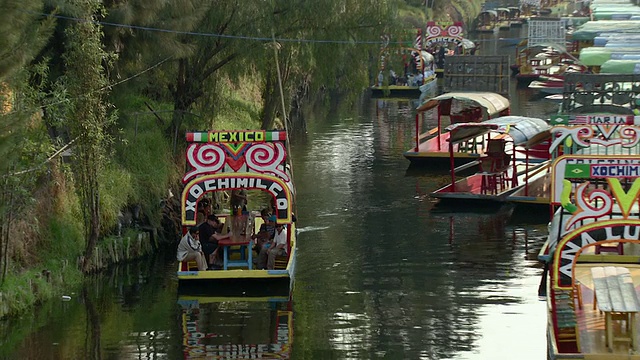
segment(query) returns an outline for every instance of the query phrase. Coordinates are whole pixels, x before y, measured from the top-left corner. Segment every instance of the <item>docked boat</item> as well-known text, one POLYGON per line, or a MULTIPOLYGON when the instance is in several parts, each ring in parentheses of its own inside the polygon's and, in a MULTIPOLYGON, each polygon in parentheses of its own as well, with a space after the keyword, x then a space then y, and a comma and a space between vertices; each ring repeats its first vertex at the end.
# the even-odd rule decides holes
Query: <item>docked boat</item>
POLYGON ((249 192, 250 196, 263 197, 266 205, 271 204, 274 219, 276 226, 282 224, 286 232, 286 255, 275 257, 275 268, 267 270, 257 269, 252 260, 258 255, 254 240, 262 221, 258 211, 248 209, 234 214, 220 215, 227 218, 226 231, 232 230, 229 238, 218 242, 218 248, 221 253, 223 264, 221 269, 199 271, 195 261, 178 261, 177 275, 180 285, 208 287, 210 282, 247 283, 258 282, 288 287, 292 286, 295 271, 296 251, 296 226, 293 211, 295 193, 292 176, 289 170, 285 131, 273 130, 233 131, 188 132, 186 136, 188 145, 186 151, 186 172, 183 178, 184 187, 181 198, 181 218, 185 234, 187 228, 199 225, 198 217, 203 199, 213 203, 208 197, 223 191, 244 190, 249 192))
POLYGON ((465 164, 477 160, 483 153, 484 149, 481 144, 473 140, 454 142, 451 155, 449 147, 451 133, 444 131, 446 127, 452 124, 461 123, 479 122, 500 116, 508 115, 510 110, 510 101, 501 95, 490 92, 451 92, 434 97, 425 101, 416 109, 415 126, 415 146, 402 154, 414 165, 427 165, 437 168, 448 169, 451 160, 457 165, 465 164))
MULTIPOLYGON (((636 154, 640 156, 640 148, 635 140, 626 136, 622 131, 640 132, 635 126, 628 127, 637 123, 634 115, 603 114, 563 115, 555 115, 551 117, 550 122, 553 127, 551 132, 554 139, 549 148, 549 153, 552 160, 564 154, 607 154, 611 156, 636 154)), ((535 208, 551 210, 551 175, 549 171, 527 181, 527 186, 520 189, 508 196, 507 201, 519 205, 525 205, 528 210, 535 208)), ((629 111, 628 109, 620 108, 621 111, 629 111)))
POLYGON ((493 33, 498 31, 497 20, 498 22, 498 15, 497 11, 493 10, 488 10, 480 12, 475 21, 475 25, 474 30, 479 33, 493 33))
POLYGON ((476 44, 472 41, 464 37, 464 23, 460 22, 444 23, 429 21, 426 27, 424 46, 425 50, 435 57, 435 71, 437 77, 443 77, 446 60, 449 56, 472 55, 476 53, 476 44))
POLYGON ((587 71, 587 67, 578 63, 561 49, 557 49, 552 45, 544 45, 526 46, 522 48, 518 47, 517 52, 516 62, 512 68, 515 77, 519 85, 527 85, 536 80, 540 80, 541 77, 546 77, 554 79, 562 79, 563 74, 575 72, 581 73, 587 71))
POLYGON ((581 64, 590 68, 593 73, 600 73, 600 69, 603 64, 609 60, 631 60, 640 58, 640 44, 635 47, 591 47, 585 48, 580 51, 579 58, 581 64))
POLYGON ((510 27, 514 28, 518 28, 522 27, 525 21, 523 17, 521 9, 518 7, 508 7, 509 13, 509 19, 510 27))
POLYGON ((563 92, 564 80, 562 76, 542 76, 542 75, 538 78, 541 80, 534 80, 527 86, 531 89, 537 90, 543 93, 548 94, 559 94, 563 92))
POLYGON ((399 50, 404 62, 402 73, 395 72, 390 65, 386 61, 391 55, 387 47, 380 56, 381 62, 376 84, 371 87, 371 93, 373 97, 387 97, 418 98, 429 91, 436 86, 435 57, 427 51, 416 48, 403 48, 399 50))
POLYGON ((489 203, 504 202, 509 194, 524 186, 526 181, 534 180, 534 175, 544 174, 544 170, 549 164, 549 154, 548 150, 551 126, 543 119, 516 116, 505 116, 477 123, 460 123, 451 125, 447 129, 450 134, 449 144, 450 158, 453 162, 453 151, 455 143, 473 141, 481 142, 486 151, 478 160, 480 169, 475 174, 458 179, 456 173, 463 167, 450 166, 451 180, 449 184, 434 191, 430 195, 443 201, 464 201, 465 205, 471 201, 489 203))
POLYGON ((498 30, 502 31, 505 30, 509 30, 510 28, 510 22, 511 12, 509 8, 497 8, 496 11, 498 16, 497 19, 497 24, 498 30))
POLYGON ((609 60, 605 61, 602 65, 600 69, 600 73, 605 74, 637 74, 640 70, 640 58, 638 59, 631 59, 609 60))
POLYGON ((546 296, 547 334, 547 347, 548 359, 640 359, 637 315, 640 311, 639 291, 640 283, 640 243, 638 230, 640 226, 638 202, 640 198, 640 182, 639 178, 640 155, 579 155, 571 154, 558 157, 552 165, 552 204, 558 208, 549 226, 549 235, 537 258, 546 265, 539 289, 540 295, 546 296))

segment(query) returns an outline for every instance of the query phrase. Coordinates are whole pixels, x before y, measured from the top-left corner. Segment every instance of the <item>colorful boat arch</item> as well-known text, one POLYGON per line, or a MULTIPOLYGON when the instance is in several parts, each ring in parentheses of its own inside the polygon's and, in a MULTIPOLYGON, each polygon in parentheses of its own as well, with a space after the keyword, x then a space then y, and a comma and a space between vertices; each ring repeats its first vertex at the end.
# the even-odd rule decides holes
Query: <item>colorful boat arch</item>
POLYGON ((640 243, 640 219, 625 219, 615 219, 602 221, 598 221, 577 229, 565 235, 557 245, 554 253, 551 272, 553 281, 552 286, 557 289, 570 290, 572 286, 573 273, 576 261, 583 249, 600 244, 610 242, 627 242, 640 243))
POLYGON ((448 44, 454 44, 457 46, 465 45, 463 42, 464 24, 461 22, 439 22, 431 21, 427 23, 424 48, 430 48, 439 43, 448 44))
POLYGON ((558 231, 566 233, 558 242, 553 253, 552 270, 553 288, 571 290, 576 260, 584 248, 608 242, 629 242, 640 243, 640 220, 637 216, 637 205, 640 198, 640 155, 618 155, 614 158, 606 155, 578 155, 573 154, 559 156, 552 165, 552 178, 551 182, 552 204, 561 205, 568 213, 569 217, 558 231), (605 187, 591 187, 591 180, 596 180, 605 187))
POLYGON ((219 174, 208 175, 196 178, 188 183, 184 188, 182 195, 182 221, 183 225, 196 225, 197 207, 197 203, 202 196, 208 192, 224 190, 244 189, 251 190, 262 190, 270 193, 276 201, 276 209, 277 223, 290 223, 292 219, 291 210, 292 196, 287 185, 283 180, 276 177, 264 174, 238 173, 227 174, 223 173, 219 174))
POLYGON ((189 144, 186 153, 186 161, 187 169, 183 178, 184 187, 181 198, 181 217, 183 226, 196 225, 197 204, 203 195, 209 192, 238 189, 261 190, 270 193, 275 200, 277 223, 289 224, 292 220, 292 207, 294 188, 287 164, 286 132, 275 130, 240 131, 233 130, 229 131, 187 132, 186 139, 189 144))

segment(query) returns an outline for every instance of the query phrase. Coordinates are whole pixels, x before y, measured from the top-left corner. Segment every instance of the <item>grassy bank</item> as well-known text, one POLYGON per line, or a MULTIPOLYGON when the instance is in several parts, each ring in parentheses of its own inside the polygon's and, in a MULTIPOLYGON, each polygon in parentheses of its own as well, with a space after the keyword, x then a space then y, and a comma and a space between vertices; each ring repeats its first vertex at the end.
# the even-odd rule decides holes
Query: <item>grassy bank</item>
MULTIPOLYGON (((180 195, 182 171, 184 167, 183 149, 180 145, 175 156, 169 139, 163 129, 170 121, 171 104, 158 104, 149 99, 137 98, 125 93, 113 95, 123 121, 115 136, 114 149, 115 156, 100 181, 102 230, 103 234, 92 259, 91 271, 98 271, 115 263, 131 261, 153 253, 162 242, 174 246, 179 234, 165 232, 162 227, 164 214, 171 213, 166 207, 178 202, 169 200, 180 195)), ((84 250, 84 229, 78 199, 73 186, 73 175, 64 159, 58 159, 50 163, 40 177, 29 201, 33 204, 17 213, 10 229, 9 258, 5 280, 0 286, 0 318, 21 314, 40 302, 76 291, 80 287, 85 275, 78 269, 84 250)), ((246 79, 241 79, 242 87, 228 81, 223 82, 215 111, 205 116, 192 116, 184 126, 188 130, 259 128, 260 101, 258 88, 246 79)), ((206 111, 202 104, 200 111, 206 111)))

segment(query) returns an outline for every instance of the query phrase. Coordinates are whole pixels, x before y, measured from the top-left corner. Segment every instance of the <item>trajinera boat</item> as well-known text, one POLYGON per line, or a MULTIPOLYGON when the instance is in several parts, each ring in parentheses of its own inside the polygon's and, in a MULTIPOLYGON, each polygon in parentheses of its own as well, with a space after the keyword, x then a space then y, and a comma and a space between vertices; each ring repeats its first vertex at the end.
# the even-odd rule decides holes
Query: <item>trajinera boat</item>
POLYGON ((288 164, 286 131, 273 130, 237 131, 227 131, 192 132, 185 134, 188 145, 186 151, 186 172, 183 178, 184 187, 181 198, 181 216, 184 234, 192 226, 198 225, 201 202, 214 192, 244 190, 271 198, 272 217, 277 225, 282 224, 287 233, 286 256, 280 256, 276 258, 274 270, 258 270, 252 262, 259 254, 254 237, 263 221, 260 211, 247 209, 235 214, 219 213, 219 218, 225 218, 227 225, 223 232, 230 230, 228 224, 242 224, 238 229, 232 229, 232 237, 218 242, 219 251, 223 252, 223 267, 217 270, 198 271, 196 262, 179 262, 177 276, 181 285, 205 286, 209 282, 227 282, 235 284, 242 282, 260 282, 275 286, 292 286, 294 277, 296 254, 296 235, 295 216, 293 212, 295 193, 292 176, 288 164))
POLYGON ((392 45, 388 36, 384 36, 379 56, 379 71, 375 79, 375 83, 371 88, 372 97, 386 97, 419 98, 434 91, 436 87, 436 78, 434 56, 423 48, 423 38, 422 29, 418 29, 413 41, 413 46, 409 47, 392 45))
MULTIPOLYGON (((624 132, 628 125, 635 125, 640 119, 636 120, 636 116, 628 114, 604 114, 556 115, 551 116, 550 123, 553 127, 551 131, 553 141, 549 148, 550 156, 552 160, 564 154, 606 154, 610 156, 617 154, 625 155, 640 154, 640 148, 635 141, 628 139, 624 132)), ((512 193, 507 200, 518 205, 523 205, 529 210, 534 210, 534 208, 551 210, 550 219, 553 214, 551 207, 551 192, 550 171, 532 178, 527 182, 528 185, 512 193)))
MULTIPOLYGON (((640 211, 638 204, 640 197, 640 155, 581 155, 571 154, 558 157, 552 165, 552 204, 558 208, 549 226, 548 238, 539 255, 539 259, 546 265, 539 290, 540 294, 546 296, 548 359, 640 359, 638 348, 638 321, 635 315, 640 311, 638 288, 640 284, 640 211)), ((630 126, 628 135, 638 140, 638 130, 630 126)))
POLYGON ((543 119, 516 116, 505 116, 477 123, 460 123, 451 125, 447 129, 450 134, 449 145, 451 164, 451 180, 449 184, 429 194, 443 201, 464 201, 465 205, 472 201, 478 205, 504 202, 510 193, 525 185, 526 181, 533 179, 532 174, 544 174, 541 170, 548 166, 550 132, 551 126, 543 119), (458 179, 455 174, 466 166, 455 167, 453 161, 453 148, 456 143, 471 141, 480 144, 486 149, 483 155, 478 159, 480 170, 472 175, 458 179))
MULTIPOLYGON (((410 161, 412 165, 439 167, 447 170, 450 163, 449 137, 452 135, 444 129, 451 124, 477 122, 501 116, 509 115, 510 109, 510 104, 508 99, 496 93, 488 92, 450 92, 431 98, 424 102, 416 109, 415 126, 415 146, 402 154, 410 161)), ((453 146, 453 160, 456 166, 461 165, 477 160, 485 151, 481 144, 474 147, 472 143, 457 142, 453 146)))

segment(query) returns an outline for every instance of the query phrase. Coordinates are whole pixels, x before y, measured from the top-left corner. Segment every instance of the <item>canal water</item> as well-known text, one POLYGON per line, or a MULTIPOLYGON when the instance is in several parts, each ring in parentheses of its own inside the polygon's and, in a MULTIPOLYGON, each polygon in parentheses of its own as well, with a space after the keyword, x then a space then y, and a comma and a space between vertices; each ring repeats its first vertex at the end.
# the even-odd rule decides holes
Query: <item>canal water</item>
MULTIPOLYGON (((250 358, 265 357, 303 359, 545 359, 545 304, 537 295, 542 271, 535 257, 545 238, 546 222, 532 220, 543 216, 514 216, 511 208, 476 210, 464 208, 442 209, 427 194, 447 182, 447 175, 409 169, 402 152, 412 147, 415 101, 363 99, 360 103, 314 110, 306 137, 293 142, 293 171, 297 189, 296 211, 300 235, 295 286, 291 296, 261 298, 251 301, 241 298, 189 297, 178 294, 173 252, 114 269, 89 279, 85 289, 43 304, 19 318, 0 322, 0 359, 123 359, 250 358)), ((558 108, 527 89, 516 89, 513 81, 511 90, 512 114, 546 117, 558 108)), ((514 48, 501 47, 498 36, 521 36, 519 31, 496 34, 482 45, 494 53, 515 52, 514 48)))

